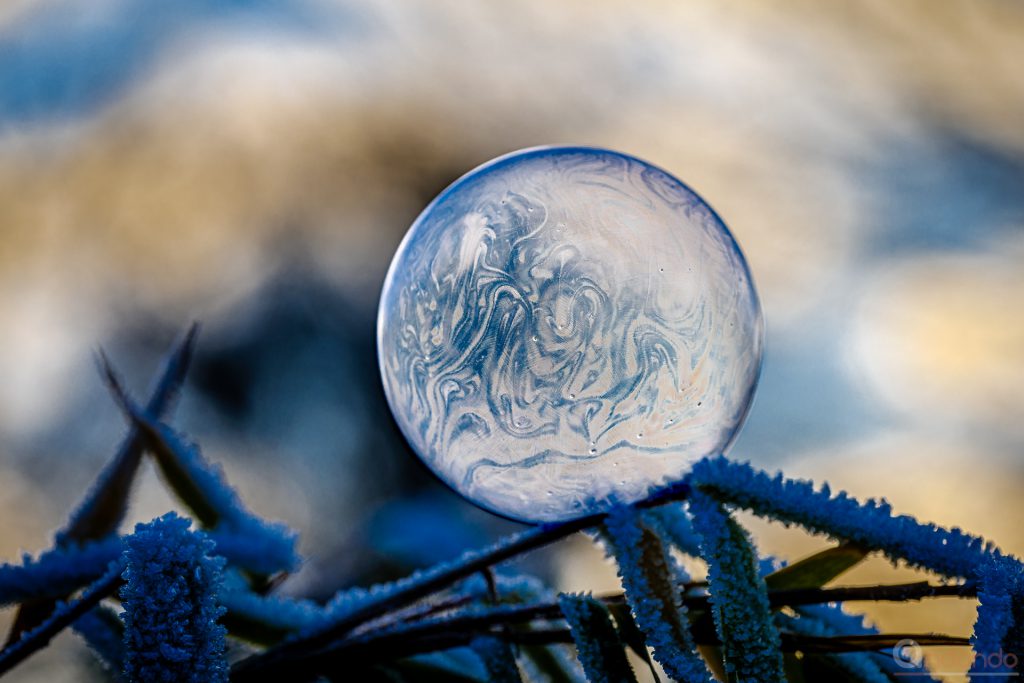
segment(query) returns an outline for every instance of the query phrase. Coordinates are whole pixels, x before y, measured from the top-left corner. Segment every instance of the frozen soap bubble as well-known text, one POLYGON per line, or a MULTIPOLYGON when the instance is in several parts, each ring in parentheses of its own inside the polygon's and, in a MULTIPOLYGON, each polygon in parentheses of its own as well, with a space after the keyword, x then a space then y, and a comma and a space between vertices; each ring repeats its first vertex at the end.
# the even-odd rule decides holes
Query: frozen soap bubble
POLYGON ((692 190, 668 173, 631 156, 603 149, 556 147, 529 149, 498 158, 468 173, 442 192, 414 222, 395 255, 382 292, 378 321, 379 358, 385 391, 396 420, 415 451, 440 478, 476 504, 507 517, 532 523, 568 519, 644 497, 651 488, 681 478, 696 459, 723 452, 733 439, 749 407, 760 368, 763 330, 758 300, 744 257, 723 222, 692 190))

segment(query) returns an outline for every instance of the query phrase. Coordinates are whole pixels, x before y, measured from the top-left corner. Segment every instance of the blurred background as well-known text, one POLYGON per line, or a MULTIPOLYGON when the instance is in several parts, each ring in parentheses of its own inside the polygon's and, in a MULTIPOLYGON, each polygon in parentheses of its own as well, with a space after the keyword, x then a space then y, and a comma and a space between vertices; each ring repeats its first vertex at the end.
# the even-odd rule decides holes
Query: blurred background
MULTIPOLYGON (((411 221, 433 196, 465 171, 499 154, 530 145, 565 142, 608 146, 648 159, 688 182, 722 214, 748 256, 766 310, 767 349, 760 390, 732 457, 892 502, 898 512, 983 534, 1010 552, 1023 553, 1024 406, 1024 4, 999 0, 813 2, 525 1, 510 4, 399 0, 285 0, 145 2, 141 0, 9 0, 0 7, 0 557, 42 550, 118 443, 124 427, 94 368, 94 350, 104 347, 140 395, 174 337, 194 318, 203 322, 197 359, 175 423, 201 442, 256 510, 300 529, 307 564, 284 590, 319 597, 344 585, 393 578, 516 528, 468 505, 430 477, 395 432, 378 380, 374 335, 377 296, 391 255, 411 221)), ((563 588, 616 589, 614 570, 583 537, 531 558, 528 566, 563 588)), ((872 608, 869 615, 886 630, 971 633, 973 602, 935 602, 872 608)), ((90 658, 74 636, 64 636, 9 677, 13 681, 80 681, 90 658)), ((753 521, 759 550, 792 559, 824 547, 825 539, 753 521)), ((137 484, 132 520, 148 519, 174 505, 149 469, 137 484)), ((907 580, 913 573, 877 560, 847 576, 854 583, 907 580)), ((930 661, 952 681, 970 662, 966 649, 934 649, 930 661)))

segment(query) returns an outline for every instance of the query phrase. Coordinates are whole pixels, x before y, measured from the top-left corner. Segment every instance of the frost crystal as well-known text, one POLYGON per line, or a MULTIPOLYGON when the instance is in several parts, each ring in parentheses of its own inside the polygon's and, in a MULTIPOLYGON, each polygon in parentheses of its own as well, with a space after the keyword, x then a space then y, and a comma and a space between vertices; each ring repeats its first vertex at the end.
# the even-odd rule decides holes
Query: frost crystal
POLYGON ((120 593, 124 607, 125 674, 129 681, 151 683, 222 683, 227 680, 227 669, 224 658, 225 628, 216 622, 225 610, 217 604, 216 598, 222 579, 223 558, 210 557, 215 545, 202 533, 189 531, 190 521, 169 513, 147 524, 138 524, 134 534, 125 539, 123 586, 120 593))
POLYGON ((844 539, 881 550, 892 560, 902 559, 915 566, 932 570, 953 577, 977 578, 978 568, 991 557, 1000 557, 1001 553, 990 543, 957 529, 947 530, 931 524, 923 524, 908 516, 894 516, 888 502, 872 500, 861 503, 841 492, 833 498, 827 485, 817 492, 811 482, 784 479, 781 474, 772 477, 745 464, 730 462, 721 456, 696 462, 689 478, 690 484, 705 490, 723 502, 729 502, 782 522, 799 524, 813 531, 844 539))
POLYGON ((613 550, 627 598, 636 618, 637 625, 644 632, 657 660, 673 678, 689 683, 708 681, 712 680, 704 662, 697 653, 689 629, 689 621, 679 597, 672 558, 667 554, 658 537, 643 525, 641 513, 632 507, 620 506, 609 511, 605 524, 605 530, 613 550))
POLYGON ((773 623, 764 580, 760 575, 760 568, 745 531, 731 519, 720 503, 700 491, 694 491, 689 499, 694 528, 701 535, 701 548, 708 565, 709 592, 716 626, 723 643, 723 651, 727 673, 738 675, 740 680, 761 683, 773 683, 784 680, 780 638, 773 623))

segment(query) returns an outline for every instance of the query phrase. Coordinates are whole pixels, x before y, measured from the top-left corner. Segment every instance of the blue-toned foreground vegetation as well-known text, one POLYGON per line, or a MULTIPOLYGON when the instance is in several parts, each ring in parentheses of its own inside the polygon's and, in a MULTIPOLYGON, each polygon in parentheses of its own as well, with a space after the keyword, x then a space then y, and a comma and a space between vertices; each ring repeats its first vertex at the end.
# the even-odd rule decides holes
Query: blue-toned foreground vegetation
POLYGON ((106 380, 131 427, 128 436, 46 553, 0 566, 0 605, 17 610, 11 635, 0 655, 0 676, 42 648, 62 629, 73 628, 105 665, 113 681, 577 681, 628 683, 653 674, 681 681, 868 681, 931 680, 917 658, 902 656, 910 639, 914 648, 939 645, 974 646, 973 681, 1011 680, 1024 670, 1024 565, 980 538, 895 515, 885 502, 861 502, 810 483, 772 476, 720 457, 700 461, 685 480, 655 492, 646 500, 568 522, 539 526, 393 583, 341 590, 326 603, 274 594, 279 577, 299 567, 295 534, 282 525, 265 521, 247 509, 222 472, 166 423, 188 366, 197 331, 193 327, 171 354, 148 402, 142 406, 128 396, 104 358, 106 380), (509 572, 501 563, 538 547, 588 529, 617 562, 624 593, 599 596, 555 593, 536 578, 509 572), (880 633, 843 604, 871 600, 907 601, 924 598, 978 598, 978 619, 972 636, 880 633), (828 537, 834 545, 789 566, 758 555, 751 539, 732 514, 738 508, 828 537), (147 453, 193 519, 171 513, 119 535, 134 475, 147 453), (848 587, 832 585, 837 577, 873 552, 943 576, 944 582, 848 587), (678 561, 680 554, 702 558, 708 565, 708 582, 692 582, 678 561))

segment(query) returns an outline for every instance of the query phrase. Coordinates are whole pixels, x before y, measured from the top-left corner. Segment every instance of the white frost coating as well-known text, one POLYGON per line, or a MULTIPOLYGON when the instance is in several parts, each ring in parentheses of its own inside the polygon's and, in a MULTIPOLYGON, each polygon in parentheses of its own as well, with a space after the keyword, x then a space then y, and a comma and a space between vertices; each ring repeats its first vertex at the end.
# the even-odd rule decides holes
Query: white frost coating
POLYGON ((643 496, 653 487, 681 477, 696 459, 725 451, 746 414, 760 368, 763 330, 757 297, 743 256, 723 223, 699 197, 674 177, 638 159, 607 150, 587 148, 534 148, 502 157, 469 173, 443 192, 416 220, 396 254, 383 289, 378 317, 378 351, 384 386, 398 424, 417 453, 447 483, 474 502, 499 514, 529 522, 564 520, 643 496))

